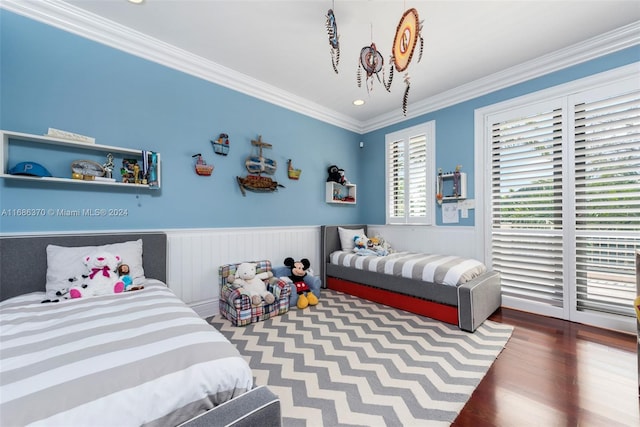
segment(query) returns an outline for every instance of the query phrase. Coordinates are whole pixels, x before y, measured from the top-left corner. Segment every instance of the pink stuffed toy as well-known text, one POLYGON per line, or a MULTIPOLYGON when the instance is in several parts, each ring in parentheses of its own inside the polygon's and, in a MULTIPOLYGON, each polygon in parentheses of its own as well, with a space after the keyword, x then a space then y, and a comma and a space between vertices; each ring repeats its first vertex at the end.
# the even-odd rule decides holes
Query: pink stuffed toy
POLYGON ((125 287, 124 283, 119 277, 117 270, 118 266, 121 262, 121 257, 107 252, 98 252, 83 257, 83 263, 87 268, 87 272, 81 276, 69 280, 73 282, 80 281, 80 284, 70 288, 69 295, 72 299, 77 298, 104 295, 123 292, 125 287))

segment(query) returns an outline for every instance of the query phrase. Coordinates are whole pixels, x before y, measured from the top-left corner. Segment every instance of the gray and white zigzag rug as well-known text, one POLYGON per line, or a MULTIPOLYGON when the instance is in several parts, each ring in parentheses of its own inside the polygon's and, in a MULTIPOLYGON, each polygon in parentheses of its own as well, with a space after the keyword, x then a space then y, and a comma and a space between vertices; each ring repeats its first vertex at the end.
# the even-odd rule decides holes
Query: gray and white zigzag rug
POLYGON ((284 315, 243 327, 236 327, 219 315, 208 320, 227 337, 245 357, 253 371, 256 385, 266 385, 281 398, 283 426, 448 426, 453 422, 512 334, 512 326, 487 321, 473 333, 464 332, 455 326, 330 290, 324 288, 318 305, 304 310, 292 309, 284 315))

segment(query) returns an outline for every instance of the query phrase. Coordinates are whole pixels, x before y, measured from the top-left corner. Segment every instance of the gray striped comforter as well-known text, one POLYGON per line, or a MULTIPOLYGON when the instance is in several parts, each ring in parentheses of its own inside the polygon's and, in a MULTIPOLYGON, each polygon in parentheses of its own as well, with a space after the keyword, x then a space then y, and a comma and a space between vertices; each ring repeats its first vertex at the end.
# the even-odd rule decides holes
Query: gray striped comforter
POLYGON ((0 426, 40 425, 53 426, 104 426, 175 425, 250 389, 253 384, 253 375, 248 365, 231 343, 179 299, 162 282, 150 281, 139 291, 55 303, 41 304, 44 294, 34 293, 6 300, 0 304, 0 426))
POLYGON ((384 256, 361 256, 352 252, 336 251, 331 254, 330 260, 332 264, 401 277, 450 286, 459 286, 486 272, 486 266, 479 261, 460 257, 408 252, 397 252, 384 256))

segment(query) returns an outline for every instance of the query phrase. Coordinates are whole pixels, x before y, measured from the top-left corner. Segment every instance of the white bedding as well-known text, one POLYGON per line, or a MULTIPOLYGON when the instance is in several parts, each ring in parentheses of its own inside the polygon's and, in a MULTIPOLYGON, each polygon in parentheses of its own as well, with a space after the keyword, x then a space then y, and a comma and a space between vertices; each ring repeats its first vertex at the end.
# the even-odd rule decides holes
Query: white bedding
POLYGON ((146 280, 144 290, 56 303, 41 303, 45 293, 32 293, 0 302, 0 426, 40 425, 73 426, 103 426, 176 425, 253 388, 253 378, 251 369, 232 344, 179 299, 160 281, 146 280))
POLYGON ((329 256, 332 264, 401 277, 450 286, 457 286, 463 284, 487 271, 486 266, 478 260, 452 256, 407 252, 395 252, 385 256, 362 256, 353 252, 335 251, 329 256))

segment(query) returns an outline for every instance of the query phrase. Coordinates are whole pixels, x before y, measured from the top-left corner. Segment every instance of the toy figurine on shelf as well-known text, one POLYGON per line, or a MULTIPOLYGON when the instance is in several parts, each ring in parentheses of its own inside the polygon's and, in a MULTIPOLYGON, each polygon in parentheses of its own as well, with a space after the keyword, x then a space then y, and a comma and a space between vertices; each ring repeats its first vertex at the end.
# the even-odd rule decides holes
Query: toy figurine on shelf
POLYGON ((442 206, 443 200, 443 193, 442 195, 443 187, 443 172, 442 168, 438 168, 438 174, 436 188, 436 199, 438 204, 442 206))
POLYGON ((135 183, 136 179, 136 172, 140 172, 139 171, 139 167, 137 163, 137 159, 123 159, 121 171, 122 181, 124 183, 135 183), (137 171, 136 170, 137 167, 137 171))
POLYGON ((105 164, 104 163, 103 168, 105 172, 105 177, 108 178, 112 178, 112 172, 114 168, 114 164, 113 162, 114 158, 112 154, 108 152, 107 156, 107 160, 105 164))
POLYGON ((461 194, 460 183, 460 170, 462 167, 461 165, 457 165, 453 174, 453 196, 458 198, 461 194))
POLYGON ((148 163, 147 182, 150 187, 158 187, 159 183, 158 182, 158 175, 157 171, 158 165, 158 154, 155 152, 149 152, 146 156, 148 163))

